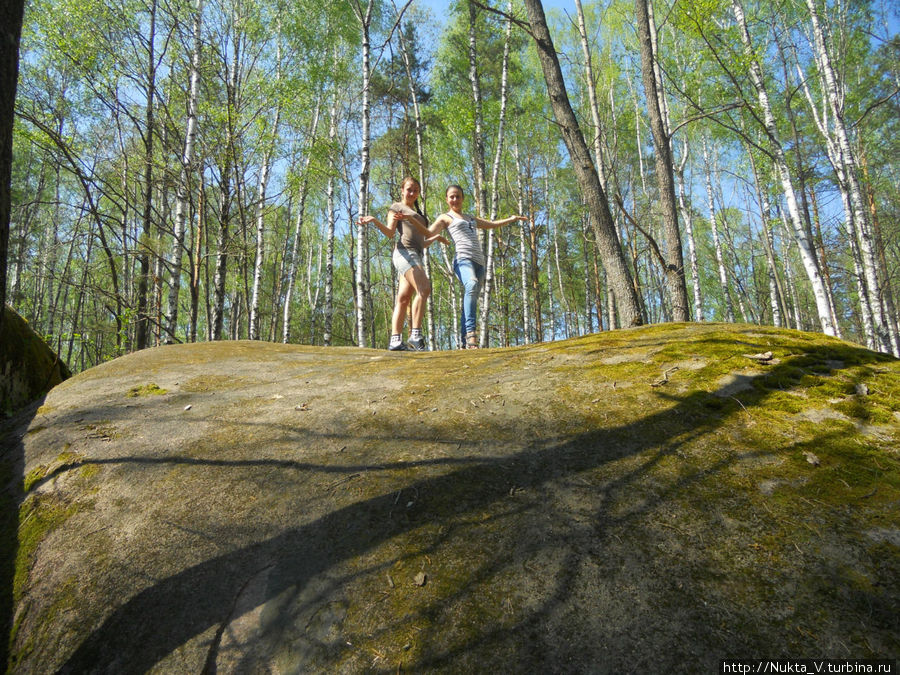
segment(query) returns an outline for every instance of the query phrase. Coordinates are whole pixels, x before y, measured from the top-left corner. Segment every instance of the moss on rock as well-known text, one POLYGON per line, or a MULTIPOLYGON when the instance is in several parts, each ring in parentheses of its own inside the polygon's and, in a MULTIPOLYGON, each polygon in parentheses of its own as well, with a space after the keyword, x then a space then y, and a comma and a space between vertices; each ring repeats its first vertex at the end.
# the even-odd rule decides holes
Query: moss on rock
POLYGON ((31 498, 48 499, 46 525, 18 559, 43 575, 19 580, 18 607, 28 609, 11 646, 21 670, 182 670, 342 672, 608 671, 659 670, 706 673, 731 656, 890 658, 900 652, 891 610, 900 600, 895 583, 900 565, 900 423, 896 418, 900 363, 830 337, 751 326, 675 324, 618 331, 513 349, 414 354, 245 343, 209 343, 145 350, 84 373, 54 391, 21 441, 31 498), (151 382, 167 396, 122 396, 151 382), (71 608, 54 587, 77 599, 71 608), (749 358, 770 350, 772 360, 749 358))

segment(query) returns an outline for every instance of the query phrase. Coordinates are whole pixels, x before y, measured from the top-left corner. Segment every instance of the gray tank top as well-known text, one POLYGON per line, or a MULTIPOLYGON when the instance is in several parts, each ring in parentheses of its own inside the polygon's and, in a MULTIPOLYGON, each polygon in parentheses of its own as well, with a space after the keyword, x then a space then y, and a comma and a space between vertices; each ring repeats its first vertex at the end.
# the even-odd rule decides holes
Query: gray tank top
POLYGON ((457 218, 448 213, 451 222, 447 229, 454 243, 455 249, 455 254, 458 259, 469 259, 483 266, 486 264, 481 244, 478 237, 475 219, 469 215, 462 218, 457 218))
MULTIPOLYGON (((422 234, 411 225, 402 220, 397 222, 397 235, 396 248, 404 249, 412 251, 421 256, 423 255, 425 240, 425 236, 422 234)), ((399 202, 395 202, 390 206, 390 210, 401 212, 408 216, 413 217, 426 228, 427 226, 426 219, 404 204, 399 202)))

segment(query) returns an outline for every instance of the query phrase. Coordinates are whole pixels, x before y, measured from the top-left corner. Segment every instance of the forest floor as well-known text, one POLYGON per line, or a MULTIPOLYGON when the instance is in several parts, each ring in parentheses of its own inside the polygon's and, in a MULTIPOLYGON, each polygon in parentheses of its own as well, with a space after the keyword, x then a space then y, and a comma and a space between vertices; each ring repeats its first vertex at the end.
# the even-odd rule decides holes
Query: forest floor
POLYGON ((6 423, 0 466, 4 519, 1 523, 0 614, 10 616, 9 668, 14 672, 609 672, 717 672, 719 660, 739 658, 899 658, 897 610, 900 600, 900 361, 821 335, 744 325, 666 324, 510 349, 414 353, 231 341, 147 349, 93 368, 54 388, 40 407, 6 423))

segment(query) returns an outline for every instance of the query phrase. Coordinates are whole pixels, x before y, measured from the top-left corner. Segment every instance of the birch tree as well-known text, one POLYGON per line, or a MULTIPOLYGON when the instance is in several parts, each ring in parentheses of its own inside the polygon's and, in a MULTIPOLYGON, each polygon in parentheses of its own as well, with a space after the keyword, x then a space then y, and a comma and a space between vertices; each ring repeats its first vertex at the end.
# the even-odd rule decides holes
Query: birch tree
POLYGON ((732 324, 735 319, 733 309, 733 305, 729 288, 728 277, 724 255, 719 235, 715 202, 715 194, 713 190, 713 170, 706 141, 704 141, 703 147, 706 187, 710 224, 714 248, 719 281, 722 290, 725 313, 725 320, 732 324))
POLYGON ((176 341, 176 336, 186 220, 189 212, 189 192, 191 176, 193 169, 193 159, 197 128, 197 113, 199 92, 202 15, 204 0, 197 0, 196 8, 193 19, 193 45, 190 62, 190 79, 186 131, 181 162, 181 171, 177 189, 173 244, 169 265, 170 279, 167 309, 165 320, 165 342, 170 343, 176 341))
POLYGON ((337 135, 338 96, 337 86, 335 86, 329 113, 329 130, 328 134, 329 146, 332 150, 332 161, 328 168, 328 173, 326 195, 327 199, 326 214, 326 242, 325 273, 323 344, 328 347, 332 345, 333 312, 334 252, 335 222, 336 215, 335 208, 335 174, 337 170, 337 162, 334 156, 335 142, 337 135))
POLYGON ((684 140, 681 160, 678 169, 679 179, 678 183, 679 189, 678 197, 679 201, 679 207, 685 226, 685 234, 688 244, 689 261, 691 273, 695 321, 704 321, 701 283, 700 283, 699 266, 694 233, 692 212, 687 203, 686 194, 685 168, 690 155, 688 140, 684 140))
MULTIPOLYGON (((361 30, 362 69, 360 170, 357 205, 357 211, 360 216, 368 214, 371 138, 370 124, 371 114, 371 54, 370 33, 374 4, 374 0, 367 0, 364 7, 359 0, 354 0, 353 8, 361 30)), ((356 269, 355 274, 356 302, 356 330, 357 346, 364 347, 367 343, 366 326, 368 298, 368 247, 367 228, 359 225, 356 232, 356 269)))
MULTIPOLYGON (((301 234, 303 229, 308 186, 310 165, 317 134, 321 101, 321 96, 317 95, 314 106, 310 128, 306 136, 306 145, 300 173, 300 178, 298 190, 298 209, 292 241, 289 267, 287 274, 283 314, 282 342, 288 344, 290 336, 291 309, 293 305, 293 295, 300 255, 301 234)), ((333 117, 336 116, 336 97, 332 110, 332 116, 331 125, 334 125, 333 117)), ((329 139, 332 140, 331 135, 332 126, 329 127, 329 139)))
MULTIPOLYGON (((512 0, 507 3, 507 13, 501 73, 500 108, 494 156, 491 173, 491 181, 490 220, 496 220, 498 215, 499 192, 498 185, 500 168, 504 144, 504 135, 508 97, 508 78, 510 47, 512 31, 512 0)), ((479 346, 483 348, 488 346, 488 323, 494 279, 494 232, 491 228, 487 233, 487 246, 485 280, 482 295, 482 302, 480 324, 479 346)))
POLYGON ((803 266, 812 288, 822 332, 828 335, 835 335, 836 331, 831 319, 831 313, 826 291, 810 237, 801 220, 791 176, 763 77, 763 72, 748 30, 741 0, 732 0, 732 10, 736 20, 749 69, 749 76, 757 95, 757 101, 772 158, 781 181, 794 238, 797 244, 803 266))
POLYGON ((806 0, 811 22, 816 63, 824 84, 824 89, 834 138, 830 140, 824 121, 816 116, 819 127, 828 142, 830 158, 838 175, 839 188, 848 192, 849 210, 847 214, 860 248, 865 279, 865 289, 872 315, 876 349, 900 356, 900 337, 889 329, 891 322, 886 320, 877 256, 862 192, 859 181, 859 165, 855 150, 851 144, 847 125, 844 118, 844 105, 843 96, 826 42, 826 38, 815 0, 806 0))

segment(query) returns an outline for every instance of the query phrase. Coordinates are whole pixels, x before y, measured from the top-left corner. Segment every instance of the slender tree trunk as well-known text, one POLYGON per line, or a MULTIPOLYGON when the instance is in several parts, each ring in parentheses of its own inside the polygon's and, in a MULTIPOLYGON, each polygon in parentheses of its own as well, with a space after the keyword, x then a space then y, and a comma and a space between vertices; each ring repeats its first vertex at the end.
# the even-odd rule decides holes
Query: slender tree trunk
POLYGON ((468 38, 469 78, 472 90, 474 123, 473 148, 474 170, 475 174, 474 181, 475 201, 480 215, 488 214, 487 197, 485 190, 486 170, 483 123, 482 99, 479 76, 477 66, 476 31, 477 9, 475 4, 469 0, 468 5, 469 19, 468 38))
MULTIPOLYGON (((362 216, 368 214, 368 201, 370 162, 370 101, 371 49, 369 32, 373 10, 374 0, 368 0, 365 10, 357 0, 354 5, 361 29, 362 45, 362 101, 361 105, 362 123, 362 137, 360 155, 360 172, 358 198, 358 214, 362 216)), ((366 309, 368 305, 368 251, 367 228, 359 226, 356 233, 356 329, 357 345, 364 348, 367 342, 366 327, 366 309)))
POLYGON ((228 254, 229 220, 230 222, 232 196, 230 191, 231 173, 231 166, 230 151, 222 171, 220 191, 221 195, 220 215, 216 246, 217 247, 216 262, 213 284, 213 301, 210 331, 210 340, 221 340, 224 322, 224 307, 228 254))
POLYGON ((651 130, 654 138, 655 162, 666 242, 666 278, 669 298, 672 306, 674 322, 689 321, 687 291, 684 272, 683 256, 674 181, 674 164, 665 113, 664 93, 657 78, 654 43, 651 26, 647 0, 635 0, 638 35, 640 46, 643 80, 651 130))
MULTIPOLYGON (((511 19, 507 19, 501 73, 500 107, 496 145, 491 175, 491 202, 489 220, 495 220, 498 215, 498 206, 499 198, 498 194, 499 172, 502 155, 508 94, 508 67, 512 24, 511 19)), ((479 344, 483 348, 488 346, 488 322, 494 278, 494 230, 488 230, 487 239, 486 272, 484 287, 482 291, 481 322, 479 344)), ((512 12, 512 1, 507 2, 507 14, 511 16, 512 12)))
POLYGON ((710 223, 713 240, 719 280, 722 290, 725 309, 726 321, 732 324, 735 320, 732 301, 730 293, 726 268, 717 225, 715 202, 713 189, 712 172, 708 148, 704 139, 703 149, 705 168, 706 187, 710 217, 710 223))
MULTIPOLYGON (((281 112, 281 92, 277 91, 277 100, 275 106, 275 115, 271 130, 271 142, 264 155, 259 178, 256 208, 256 252, 254 266, 253 284, 250 307, 250 322, 249 337, 252 341, 259 339, 260 320, 259 315, 260 291, 262 275, 262 269, 265 256, 265 209, 266 193, 271 163, 278 137, 281 112)), ((277 45, 276 52, 276 87, 281 78, 280 24, 276 34, 277 45)))
POLYGON ((145 115, 144 152, 144 193, 142 219, 142 233, 138 246, 139 267, 137 309, 136 349, 140 350, 149 346, 150 334, 150 322, 148 314, 148 302, 150 263, 149 257, 152 217, 153 173, 153 160, 155 129, 154 109, 156 96, 156 62, 155 49, 157 0, 150 0, 149 7, 150 14, 147 41, 148 48, 147 73, 147 101, 145 115))
POLYGON ((204 0, 197 0, 193 24, 193 33, 194 43, 191 61, 187 124, 184 147, 181 162, 181 175, 178 185, 177 192, 173 247, 170 265, 170 286, 165 323, 165 342, 171 343, 176 340, 178 309, 184 247, 185 229, 189 208, 189 189, 191 174, 193 170, 193 157, 197 126, 197 111, 199 91, 199 75, 201 44, 201 21, 204 0))
MULTIPOLYGON (((321 97, 317 96, 308 138, 308 143, 301 172, 301 183, 299 187, 298 210, 290 256, 290 264, 287 275, 287 287, 284 299, 282 340, 286 345, 290 339, 290 329, 291 311, 300 253, 300 245, 303 227, 311 158, 315 145, 320 111, 321 97)), ((332 109, 332 114, 336 116, 336 96, 335 103, 332 109)), ((333 192, 333 181, 330 188, 333 192)), ((332 124, 336 123, 332 119, 332 124)))
MULTIPOLYGON (((323 335, 323 344, 330 347, 332 343, 333 313, 334 254, 335 216, 335 173, 336 167, 331 167, 328 178, 327 187, 327 226, 326 239, 324 316, 323 335)), ((337 91, 335 91, 329 116, 329 147, 334 148, 337 129, 337 91)))
POLYGON ((887 323, 891 338, 892 344, 895 350, 900 350, 900 326, 898 326, 898 316, 892 287, 888 280, 888 266, 885 254, 885 247, 874 194, 868 170, 868 164, 864 146, 860 147, 860 163, 866 187, 866 197, 872 224, 872 232, 876 247, 880 268, 885 275, 882 285, 884 292, 884 300, 887 317, 887 323))
POLYGON ((225 62, 226 74, 225 86, 226 90, 226 135, 224 165, 221 172, 220 187, 221 196, 220 217, 217 239, 216 265, 213 284, 213 304, 211 324, 211 340, 222 340, 225 311, 226 277, 228 269, 230 234, 230 226, 234 193, 239 190, 238 184, 239 178, 236 174, 235 168, 238 164, 235 131, 235 119, 237 104, 238 76, 240 55, 240 40, 233 40, 232 64, 225 62))
MULTIPOLYGON (((164 239, 164 224, 169 222, 171 213, 168 195, 170 182, 168 169, 163 164, 163 175, 159 187, 159 197, 158 202, 162 208, 162 214, 156 225, 156 238, 155 242, 159 252, 155 257, 152 289, 153 309, 155 320, 151 328, 151 336, 155 345, 159 345, 162 338, 161 334, 164 328, 163 317, 163 283, 165 260, 162 254, 162 243, 164 239)), ((160 131, 160 144, 164 151, 168 148, 168 125, 162 124, 160 131)))
MULTIPOLYGON (((83 325, 82 309, 87 288, 88 273, 90 269, 89 265, 85 264, 83 268, 81 277, 76 305, 72 320, 73 327, 83 325)), ((70 333, 65 362, 71 364, 76 331, 71 329, 70 333)), ((93 247, 93 237, 88 234, 85 256, 85 260, 90 261, 93 247)))
POLYGON ((566 296, 563 281, 563 276, 561 268, 559 246, 556 224, 553 218, 552 210, 548 208, 548 219, 549 233, 553 246, 553 253, 556 275, 556 279, 559 290, 559 299, 560 307, 563 312, 563 316, 565 329, 565 338, 570 337, 568 324, 569 322, 570 309, 566 296))
POLYGON ((805 328, 801 310, 800 302, 791 262, 790 248, 787 242, 792 241, 796 244, 796 240, 791 235, 791 227, 788 221, 788 217, 780 206, 777 209, 784 235, 785 244, 783 247, 783 264, 787 286, 791 297, 792 311, 793 327, 798 330, 802 330, 805 328))
POLYGON ((196 231, 192 230, 193 243, 191 261, 190 294, 191 302, 190 307, 189 342, 197 342, 201 258, 201 245, 205 231, 206 213, 205 183, 201 172, 197 213, 197 219, 198 225, 196 231))
POLYGON ((818 259, 820 263, 821 270, 831 312, 832 321, 835 331, 836 337, 842 337, 841 330, 838 320, 838 316, 835 303, 832 278, 828 267, 825 247, 821 229, 821 220, 819 216, 818 204, 815 189, 811 187, 809 201, 812 207, 812 225, 811 229, 817 252, 818 259))
POLYGON ((547 25, 540 0, 525 0, 525 5, 545 79, 552 108, 569 153, 576 176, 592 216, 598 248, 611 285, 615 292, 619 316, 624 326, 636 326, 642 323, 638 299, 633 288, 631 276, 614 225, 607 196, 600 183, 598 174, 566 92, 565 82, 547 25))
POLYGON ((774 241, 769 223, 771 208, 768 193, 760 178, 752 151, 747 147, 747 153, 750 160, 761 213, 761 227, 767 264, 767 276, 770 308, 772 313, 772 324, 777 327, 782 327, 782 313, 781 308, 785 305, 782 285, 779 279, 774 249, 774 241))
MULTIPOLYGON (((528 290, 527 261, 525 243, 529 229, 530 221, 521 221, 519 244, 521 294, 523 317, 524 344, 530 344, 532 331, 530 308, 530 302, 528 290)), ((524 199, 524 188, 522 178, 523 173, 519 153, 518 140, 513 147, 516 169, 517 191, 517 208, 519 214, 525 214, 524 199)))
POLYGON ((700 283, 698 260, 694 235, 692 213, 687 204, 685 190, 685 167, 690 155, 688 142, 686 139, 683 144, 683 153, 679 169, 679 205, 685 224, 685 234, 687 239, 693 292, 694 314, 694 321, 700 322, 704 320, 702 299, 702 291, 700 283))
POLYGON ((600 118, 592 58, 581 0, 575 0, 579 32, 585 64, 585 77, 589 100, 589 105, 594 128, 593 140, 592 144, 595 164, 601 186, 603 190, 608 192, 608 187, 602 151, 602 126, 600 118))
POLYGON ((759 106, 763 115, 764 124, 773 158, 782 184, 795 239, 797 243, 803 265, 812 288, 816 303, 818 317, 822 331, 828 335, 835 335, 828 301, 818 262, 809 237, 800 218, 796 197, 784 151, 769 100, 762 73, 747 27, 742 5, 739 0, 732 0, 732 8, 739 27, 745 55, 749 62, 750 77, 756 91, 759 106))
MULTIPOLYGON (((594 324, 593 319, 595 308, 596 296, 593 285, 594 281, 591 266, 591 244, 588 232, 589 222, 586 216, 583 214, 580 219, 581 223, 581 242, 583 269, 583 274, 582 281, 584 292, 584 303, 583 308, 586 320, 586 333, 590 333, 594 331, 594 324)), ((602 330, 602 321, 598 320, 598 330, 602 330)), ((598 312, 598 319, 601 315, 598 312)))
POLYGON ((838 86, 837 78, 825 40, 825 35, 814 0, 806 0, 813 30, 816 60, 825 84, 826 96, 831 114, 831 119, 840 152, 839 156, 844 168, 844 177, 849 194, 852 217, 859 242, 869 301, 871 308, 877 348, 881 351, 894 352, 894 356, 900 356, 900 350, 891 344, 891 338, 886 322, 876 251, 858 177, 858 162, 855 151, 850 142, 848 130, 844 118, 844 105, 843 96, 838 86))
POLYGON ((266 192, 271 156, 271 149, 265 153, 260 173, 256 205, 256 235, 254 269, 250 305, 249 339, 254 340, 259 339, 259 302, 263 263, 265 254, 265 206, 266 192))
MULTIPOLYGON (((535 338, 537 342, 544 342, 543 310, 541 299, 540 276, 539 231, 537 224, 532 220, 524 221, 528 226, 528 239, 530 258, 530 266, 529 270, 533 304, 533 318, 535 329, 535 338)), ((532 190, 528 189, 528 212, 531 214, 535 213, 532 190)))

